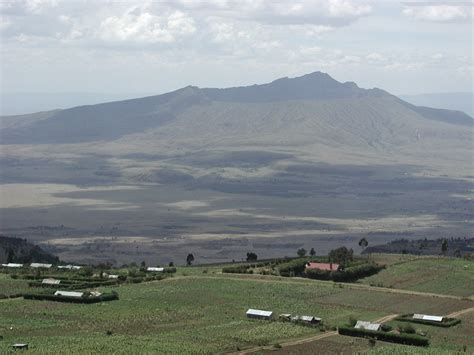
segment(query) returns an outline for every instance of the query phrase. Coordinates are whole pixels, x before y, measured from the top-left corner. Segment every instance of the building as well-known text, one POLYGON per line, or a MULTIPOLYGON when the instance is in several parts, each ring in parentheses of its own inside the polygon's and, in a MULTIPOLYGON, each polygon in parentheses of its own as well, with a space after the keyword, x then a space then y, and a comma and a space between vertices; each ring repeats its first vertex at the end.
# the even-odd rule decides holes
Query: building
POLYGON ((61 265, 56 268, 61 269, 74 270, 78 270, 82 268, 82 266, 70 265, 61 265))
POLYGON ((337 271, 340 269, 340 265, 339 264, 331 263, 324 263, 312 262, 308 262, 306 266, 306 269, 315 269, 325 271, 337 271))
POLYGON ((48 269, 52 267, 52 264, 38 263, 31 263, 30 266, 32 268, 44 268, 48 269))
POLYGON ((23 264, 12 263, 8 263, 6 264, 2 264, 2 267, 15 268, 19 268, 23 267, 23 264))
POLYGON ((149 267, 145 270, 148 272, 162 272, 164 271, 164 267, 149 267))
POLYGON ((111 274, 107 276, 109 277, 107 278, 112 279, 118 279, 119 277, 119 275, 111 274))
POLYGON ((56 296, 59 296, 75 298, 79 298, 83 297, 84 293, 84 292, 66 291, 57 291, 53 294, 56 296))
POLYGON ((303 322, 309 324, 316 324, 320 323, 322 319, 317 317, 304 315, 302 316, 296 316, 292 318, 292 321, 299 322, 303 322))
POLYGON ((414 314, 413 317, 413 319, 418 320, 422 320, 436 322, 442 322, 444 318, 445 317, 439 316, 428 315, 420 314, 414 314))
POLYGON ((269 311, 260 310, 252 309, 248 309, 248 310, 246 313, 247 318, 255 319, 270 320, 272 319, 273 312, 269 311))
POLYGON ((379 331, 381 328, 381 324, 377 323, 373 323, 366 321, 361 321, 359 320, 354 327, 354 328, 358 329, 362 329, 374 331, 379 331))
POLYGON ((58 280, 53 278, 42 279, 42 284, 49 285, 59 285, 61 281, 62 280, 58 280))

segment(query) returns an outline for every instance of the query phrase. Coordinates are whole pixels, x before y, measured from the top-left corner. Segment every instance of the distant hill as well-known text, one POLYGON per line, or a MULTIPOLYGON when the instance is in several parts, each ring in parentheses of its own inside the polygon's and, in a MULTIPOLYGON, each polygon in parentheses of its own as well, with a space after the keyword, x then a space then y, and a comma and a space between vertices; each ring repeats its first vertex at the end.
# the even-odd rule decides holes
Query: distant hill
POLYGON ((471 116, 474 116, 474 93, 470 92, 455 92, 453 93, 429 93, 414 95, 401 95, 400 98, 415 105, 423 106, 427 106, 435 108, 441 108, 461 111, 471 116))
POLYGON ((49 263, 55 263, 59 262, 59 258, 45 251, 38 246, 32 244, 23 239, 4 236, 0 234, 0 263, 9 263, 7 262, 20 263, 40 262, 49 263))

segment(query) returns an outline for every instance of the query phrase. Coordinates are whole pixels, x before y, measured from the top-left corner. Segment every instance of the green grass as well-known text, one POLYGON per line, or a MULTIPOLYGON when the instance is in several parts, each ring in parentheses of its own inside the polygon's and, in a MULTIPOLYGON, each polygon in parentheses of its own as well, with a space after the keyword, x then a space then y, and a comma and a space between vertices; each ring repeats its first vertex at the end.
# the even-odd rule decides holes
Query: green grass
POLYGON ((5 295, 3 296, 8 296, 26 292, 29 290, 28 284, 28 280, 12 279, 9 274, 0 273, 0 296, 5 295))
POLYGON ((376 275, 361 280, 359 281, 365 284, 390 287, 418 291, 452 295, 466 297, 474 295, 474 262, 461 259, 430 257, 423 257, 416 259, 399 263, 392 264, 376 275))

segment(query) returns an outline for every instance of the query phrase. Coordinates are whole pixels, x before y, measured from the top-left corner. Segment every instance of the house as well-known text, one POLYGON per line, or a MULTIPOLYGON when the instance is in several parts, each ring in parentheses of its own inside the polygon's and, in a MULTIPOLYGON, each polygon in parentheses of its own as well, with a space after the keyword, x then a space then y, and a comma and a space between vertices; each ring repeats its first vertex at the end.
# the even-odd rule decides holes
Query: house
POLYGON ((59 285, 61 281, 62 280, 58 280, 53 278, 42 279, 42 284, 49 285, 59 285))
POLYGON ((315 269, 325 271, 337 271, 340 269, 340 265, 339 264, 331 263, 308 262, 306 266, 306 269, 315 269))
POLYGON ((164 267, 147 267, 146 271, 149 272, 162 272, 164 271, 164 267))
POLYGON ((428 315, 420 314, 414 314, 413 317, 413 319, 419 320, 423 320, 435 322, 442 322, 444 318, 445 317, 439 316, 428 315))
POLYGON ((273 312, 269 311, 260 310, 252 309, 248 309, 248 310, 246 313, 247 318, 255 319, 270 320, 272 319, 273 312))
POLYGON ((30 266, 32 268, 44 268, 48 269, 52 267, 52 264, 38 263, 31 263, 30 266))
POLYGON ((322 319, 317 317, 312 316, 308 316, 302 315, 304 316, 296 316, 292 318, 292 321, 298 322, 296 321, 303 322, 309 324, 316 324, 320 323, 322 319))
POLYGON ((358 329, 362 329, 374 331, 379 331, 381 328, 381 324, 377 323, 373 323, 366 321, 361 321, 359 320, 354 327, 354 328, 358 329))
POLYGON ((28 350, 28 344, 24 343, 16 343, 12 345, 12 348, 16 350, 18 349, 23 350, 28 350))
POLYGON ((98 291, 92 291, 91 290, 90 295, 94 297, 98 297, 102 295, 102 293, 98 291))
POLYGON ((291 321, 291 314, 280 314, 278 318, 279 318, 280 321, 291 321))
POLYGON ((112 279, 118 279, 119 277, 119 275, 111 274, 107 276, 109 277, 107 278, 112 279))
POLYGON ((78 270, 82 268, 82 266, 70 265, 70 264, 68 265, 62 265, 58 266, 58 269, 77 270, 78 270))
POLYGON ((57 291, 53 294, 56 296, 59 296, 75 298, 79 298, 83 297, 84 293, 84 292, 66 291, 57 291))
POLYGON ((2 267, 15 268, 19 268, 23 267, 23 264, 12 263, 8 263, 6 264, 2 264, 2 267))

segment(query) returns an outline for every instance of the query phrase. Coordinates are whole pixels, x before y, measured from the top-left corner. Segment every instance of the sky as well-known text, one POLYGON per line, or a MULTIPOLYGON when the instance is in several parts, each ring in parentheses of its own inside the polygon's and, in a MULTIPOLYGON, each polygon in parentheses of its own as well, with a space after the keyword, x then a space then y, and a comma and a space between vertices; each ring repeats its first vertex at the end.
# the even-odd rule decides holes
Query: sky
POLYGON ((0 0, 0 33, 1 93, 99 93, 132 95, 142 93, 159 94, 190 85, 202 87, 226 87, 268 82, 281 77, 293 77, 316 71, 325 71, 339 81, 353 81, 364 88, 379 87, 395 94, 473 91, 473 2, 466 1, 313 0, 309 1, 287 0, 270 1, 256 0, 90 1, 86 0, 0 0))

